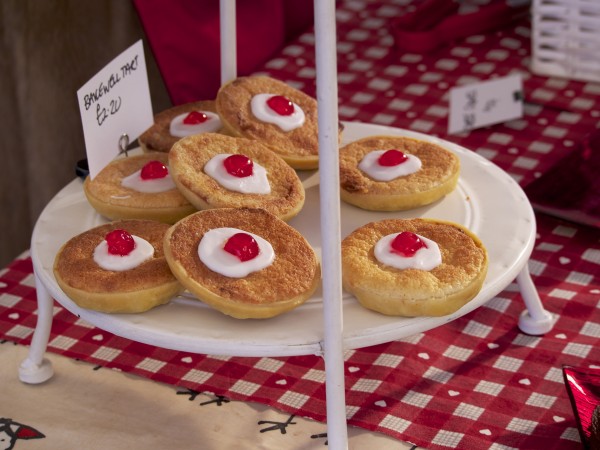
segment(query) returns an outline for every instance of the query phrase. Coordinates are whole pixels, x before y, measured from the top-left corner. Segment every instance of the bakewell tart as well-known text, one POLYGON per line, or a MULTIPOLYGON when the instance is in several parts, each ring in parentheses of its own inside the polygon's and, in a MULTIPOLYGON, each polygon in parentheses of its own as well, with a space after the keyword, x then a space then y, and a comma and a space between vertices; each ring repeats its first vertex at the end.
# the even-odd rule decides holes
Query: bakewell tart
POLYGON ((406 210, 429 204, 443 197, 455 189, 460 174, 460 160, 454 153, 435 143, 406 137, 380 136, 372 136, 349 143, 340 149, 340 196, 343 201, 366 210, 387 211, 395 211, 406 210))
POLYGON ((135 219, 154 220, 171 224, 198 210, 179 192, 172 179, 168 166, 168 153, 153 152, 119 158, 112 161, 106 166, 92 179, 86 178, 83 185, 84 192, 89 202, 95 210, 105 217, 111 220, 124 219, 135 219))
POLYGON ((296 308, 310 298, 320 284, 320 264, 313 249, 299 232, 272 214, 262 209, 248 208, 223 208, 200 211, 183 219, 169 229, 164 240, 165 255, 173 273, 188 290, 204 303, 229 316, 240 319, 259 319, 273 317, 296 308))
POLYGON ((180 192, 198 209, 226 208, 237 207, 263 208, 283 220, 287 221, 299 213, 305 202, 305 191, 301 181, 296 172, 279 157, 260 142, 213 133, 207 133, 181 139, 173 146, 168 159, 173 178, 180 192))
POLYGON ((282 158, 292 167, 301 170, 318 168, 318 139, 317 102, 313 97, 278 80, 265 76, 250 76, 237 78, 221 87, 216 96, 216 109, 228 134, 261 141, 282 158))
POLYGON ((487 273, 488 263, 487 251, 478 237, 461 225, 445 221, 429 219, 387 219, 367 224, 353 231, 342 242, 342 277, 344 289, 353 294, 364 307, 387 315, 412 317, 419 316, 442 316, 455 312, 475 297, 482 287, 487 273))
POLYGON ((163 152, 169 152, 173 144, 183 137, 206 132, 220 132, 223 126, 219 116, 216 111, 215 100, 205 100, 187 103, 170 108, 160 112, 154 116, 154 124, 138 137, 138 142, 143 151, 148 152, 154 151, 163 152))
POLYGON ((97 227, 73 237, 62 246, 55 258, 53 270, 58 285, 70 299, 80 307, 107 313, 139 313, 168 302, 184 289, 171 272, 164 256, 162 244, 169 225, 154 221, 138 220, 114 221, 97 227))

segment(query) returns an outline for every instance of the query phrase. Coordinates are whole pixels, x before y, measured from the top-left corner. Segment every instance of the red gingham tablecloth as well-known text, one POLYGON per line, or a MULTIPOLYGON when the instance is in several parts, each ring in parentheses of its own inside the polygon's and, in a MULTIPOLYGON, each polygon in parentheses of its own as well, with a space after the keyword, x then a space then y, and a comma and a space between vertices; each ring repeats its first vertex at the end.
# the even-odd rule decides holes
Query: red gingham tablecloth
MULTIPOLYGON (((400 341, 349 351, 345 355, 347 417, 349 424, 375 430, 429 449, 461 448, 526 449, 577 449, 581 447, 577 427, 562 377, 562 365, 590 368, 600 367, 600 246, 598 230, 539 214, 537 218, 538 237, 528 266, 546 309, 560 317, 552 331, 538 338, 521 333, 516 324, 524 305, 515 282, 481 308, 442 327, 400 341)), ((402 11, 402 2, 347 0, 337 6, 340 119, 394 126, 440 136, 481 154, 511 174, 524 187, 571 150, 598 125, 600 114, 600 85, 532 75, 528 69, 530 27, 526 20, 507 30, 471 37, 426 55, 400 53, 395 47, 388 23, 402 11), (523 74, 525 82, 525 117, 460 135, 446 136, 449 87, 517 71, 523 74)), ((291 413, 325 421, 325 376, 323 360, 316 356, 273 358, 224 357, 184 353, 157 348, 120 338, 83 322, 56 304, 48 351, 195 390, 211 392, 239 400, 264 403, 291 413)), ((0 272, 0 338, 28 346, 36 323, 36 299, 30 258, 26 253, 0 272)), ((267 63, 262 71, 315 95, 314 34, 308 31, 282 50, 281 54, 267 63)))
MULTIPOLYGON (((442 327, 403 340, 347 352, 345 356, 346 400, 349 424, 385 433, 430 449, 461 448, 580 449, 578 431, 562 378, 561 366, 600 367, 599 333, 600 281, 597 276, 600 252, 595 231, 550 219, 542 222, 534 255, 530 263, 536 284, 548 310, 561 316, 553 329, 546 337, 525 336, 517 327, 518 314, 524 309, 516 284, 512 284, 502 293, 475 311, 442 327)), ((200 355, 161 349, 121 338, 89 325, 56 304, 48 351, 197 391, 206 391, 238 400, 263 403, 294 414, 325 421, 325 376, 323 360, 315 356, 276 358, 249 358, 200 355)), ((0 273, 0 338, 28 346, 36 323, 36 298, 30 257, 23 255, 0 273)))

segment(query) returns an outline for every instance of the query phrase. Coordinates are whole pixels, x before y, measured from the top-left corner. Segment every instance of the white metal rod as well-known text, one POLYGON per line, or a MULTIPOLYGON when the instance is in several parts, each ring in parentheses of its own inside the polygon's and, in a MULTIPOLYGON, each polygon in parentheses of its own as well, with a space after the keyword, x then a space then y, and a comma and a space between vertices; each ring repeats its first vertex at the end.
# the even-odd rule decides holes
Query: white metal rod
POLYGON ((233 80, 237 77, 237 54, 236 31, 236 7, 235 0, 220 0, 220 31, 221 85, 233 80))
POLYGON ((324 353, 326 377, 326 392, 328 447, 333 450, 347 449, 348 442, 345 403, 343 341, 343 325, 341 263, 340 201, 339 182, 338 103, 335 4, 335 0, 314 0, 317 92, 319 137, 320 206, 321 216, 321 225, 324 326, 324 353))
POLYGON ((37 322, 27 357, 21 364, 19 368, 19 377, 22 382, 32 384, 37 384, 45 382, 53 376, 53 368, 51 362, 44 357, 47 347, 53 319, 53 307, 54 301, 43 283, 36 272, 34 267, 35 282, 37 295, 38 315, 37 322))

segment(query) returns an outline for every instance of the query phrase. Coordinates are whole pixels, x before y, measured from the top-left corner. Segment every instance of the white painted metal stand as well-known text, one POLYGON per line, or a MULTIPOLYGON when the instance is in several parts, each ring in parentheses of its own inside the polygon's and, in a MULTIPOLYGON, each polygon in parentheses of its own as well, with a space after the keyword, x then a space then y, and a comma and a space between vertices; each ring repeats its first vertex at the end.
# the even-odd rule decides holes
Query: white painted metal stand
POLYGON ((543 308, 539 295, 531 278, 527 264, 517 276, 516 280, 523 298, 526 308, 522 313, 519 319, 519 327, 524 333, 532 335, 541 335, 546 333, 551 330, 555 322, 555 317, 543 308))
POLYGON ((220 0, 220 33, 221 45, 220 49, 221 65, 221 84, 223 85, 233 80, 237 77, 237 45, 236 41, 237 37, 236 28, 236 9, 235 0, 220 0))
POLYGON ((43 383, 52 377, 54 373, 52 365, 50 361, 43 357, 46 351, 53 318, 53 300, 48 291, 36 273, 35 279, 38 309, 38 317, 35 330, 29 350, 28 356, 21 364, 19 370, 19 377, 24 383, 35 384, 43 383))
POLYGON ((332 450, 347 449, 347 428, 345 410, 345 389, 343 347, 343 323, 341 265, 341 232, 339 174, 339 130, 338 105, 335 6, 335 1, 314 0, 317 91, 319 138, 319 172, 327 176, 320 176, 320 201, 322 248, 322 263, 324 350, 326 377, 326 392, 328 445, 332 450))

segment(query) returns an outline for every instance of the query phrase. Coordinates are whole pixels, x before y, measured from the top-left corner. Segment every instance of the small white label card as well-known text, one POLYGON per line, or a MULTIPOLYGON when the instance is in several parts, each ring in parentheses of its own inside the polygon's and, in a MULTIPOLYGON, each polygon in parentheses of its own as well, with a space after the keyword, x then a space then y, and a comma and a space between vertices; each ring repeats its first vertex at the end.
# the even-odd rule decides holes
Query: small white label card
POLYGON ((517 74, 493 79, 493 80, 456 87, 450 90, 450 105, 448 129, 449 134, 465 132, 478 128, 522 117, 523 113, 523 85, 521 75, 517 74))
POLYGON ((142 40, 139 40, 109 63, 82 87, 77 92, 83 128, 89 171, 92 179, 112 160, 119 154, 123 135, 127 135, 128 143, 133 141, 153 124, 153 114, 142 40))

